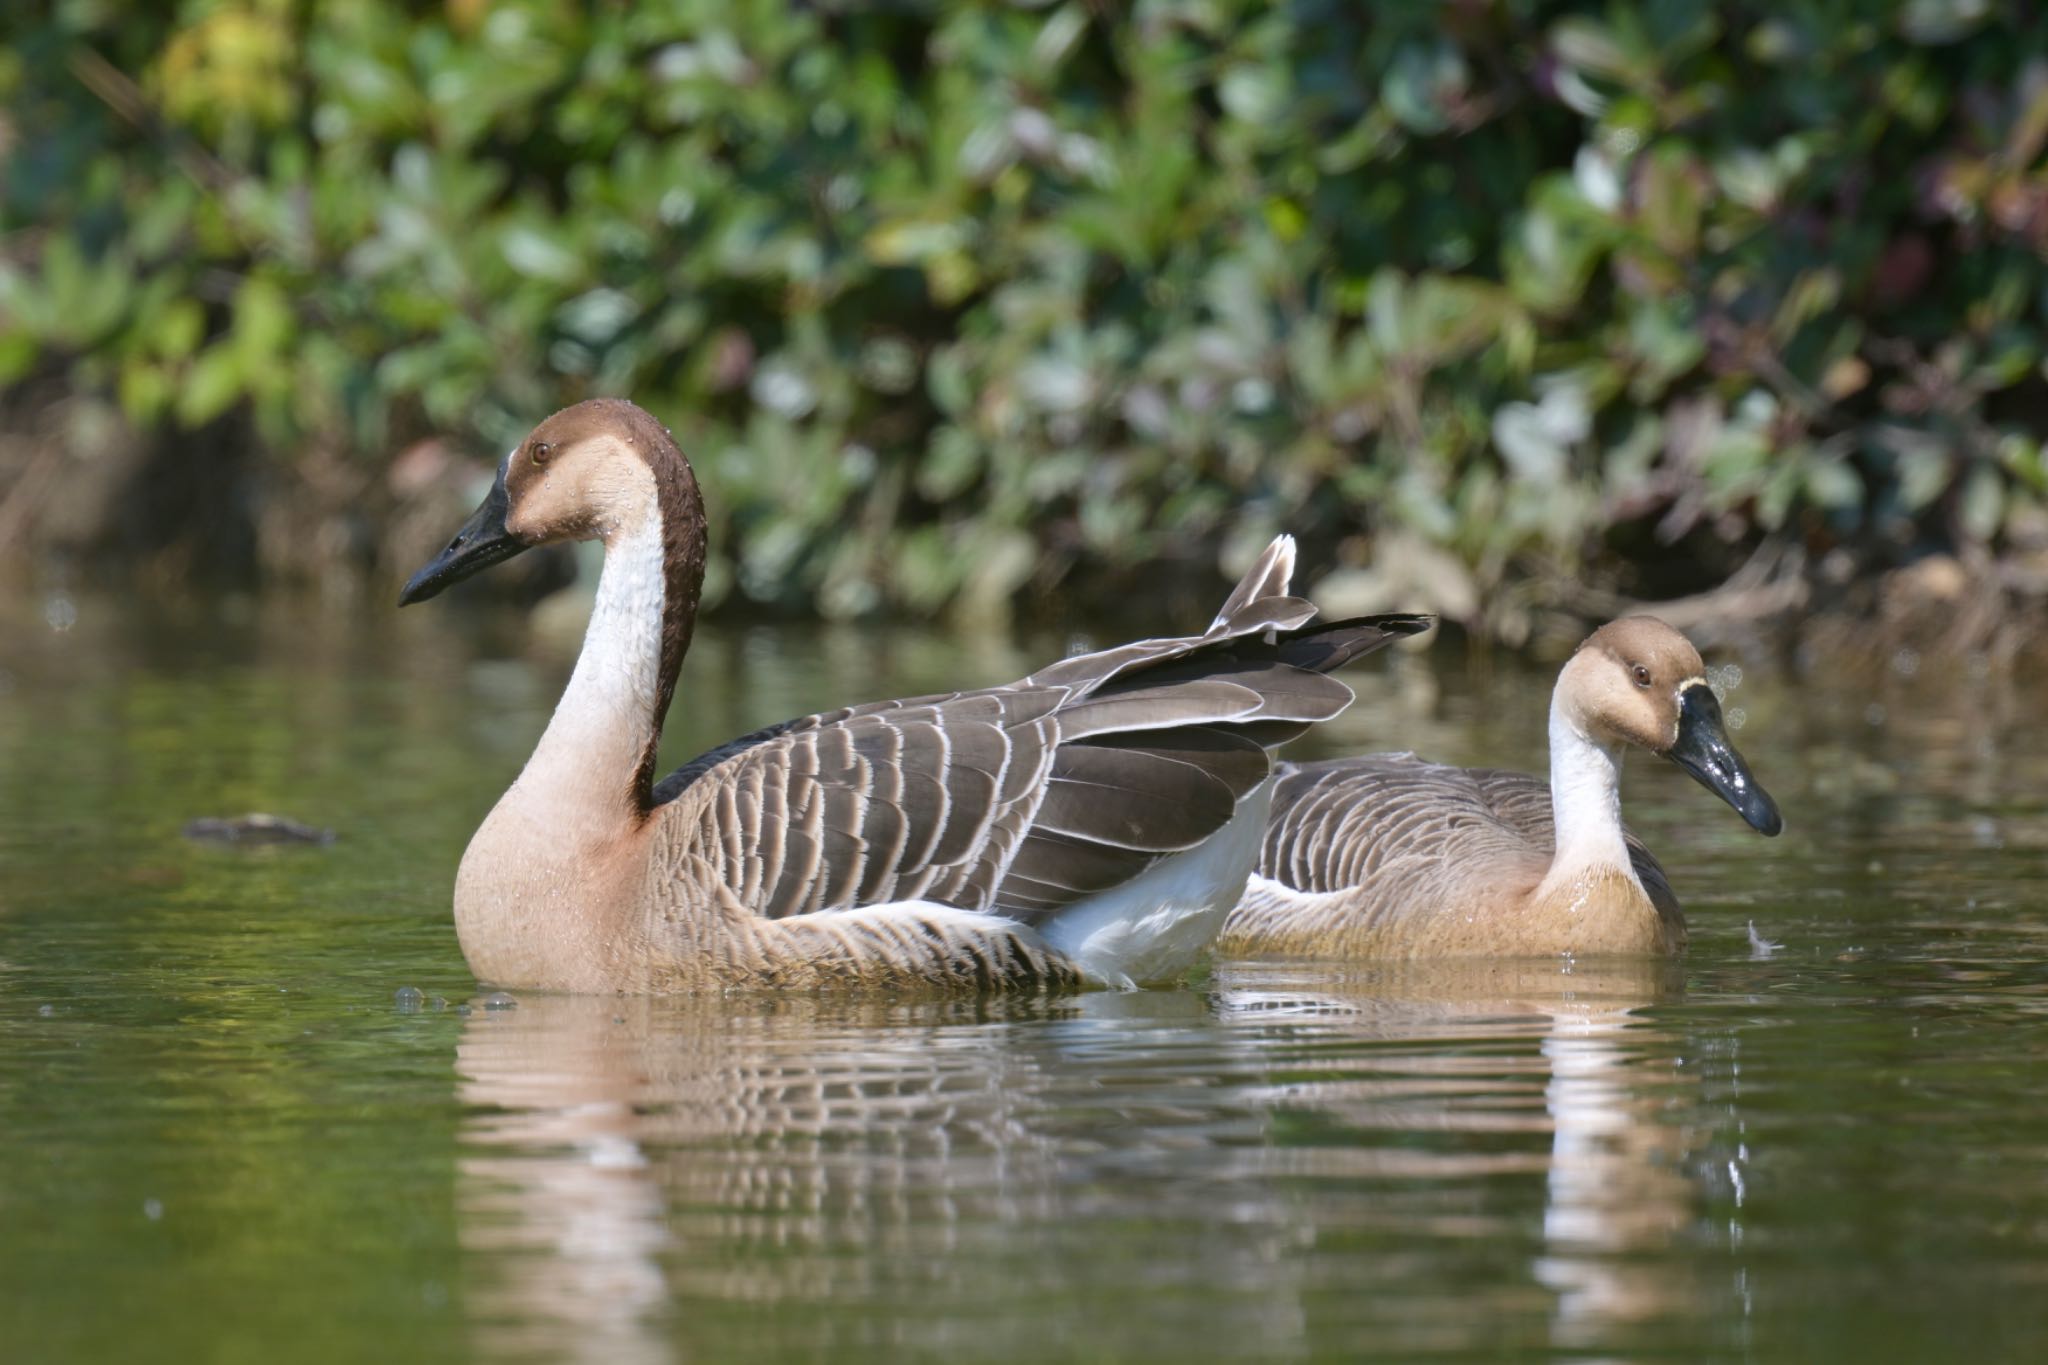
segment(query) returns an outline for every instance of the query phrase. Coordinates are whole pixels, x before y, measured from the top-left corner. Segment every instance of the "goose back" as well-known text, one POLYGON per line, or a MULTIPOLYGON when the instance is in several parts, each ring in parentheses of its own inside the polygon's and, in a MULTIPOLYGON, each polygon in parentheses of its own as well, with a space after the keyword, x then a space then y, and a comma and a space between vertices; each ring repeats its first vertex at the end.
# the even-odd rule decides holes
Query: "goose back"
POLYGON ((720 747, 684 765, 656 786, 656 814, 672 840, 672 856, 714 881, 750 913, 770 920, 913 901, 994 913, 1033 927, 1082 900, 1131 881, 1164 858, 1194 850, 1224 827, 1271 775, 1269 748, 1347 705, 1350 689, 1320 672, 1422 627, 1418 617, 1396 616, 1310 626, 1304 601, 1266 598, 1245 607, 1203 636, 1148 641, 1062 661, 1016 683, 994 688, 866 704, 792 720, 720 747))

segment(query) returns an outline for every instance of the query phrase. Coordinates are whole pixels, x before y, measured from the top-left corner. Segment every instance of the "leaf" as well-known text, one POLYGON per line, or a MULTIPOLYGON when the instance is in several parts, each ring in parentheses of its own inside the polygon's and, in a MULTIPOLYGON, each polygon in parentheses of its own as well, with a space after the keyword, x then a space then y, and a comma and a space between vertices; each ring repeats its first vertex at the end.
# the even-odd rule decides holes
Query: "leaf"
POLYGON ((204 311, 196 299, 185 297, 171 301, 159 315, 152 336, 155 353, 165 360, 181 361, 191 356, 201 343, 205 324, 204 311))
POLYGON ((1964 482, 1957 511, 1960 524, 1965 534, 1979 544, 1989 543, 1997 533, 2003 522, 2006 498, 2005 482, 1994 465, 1981 462, 1976 464, 1964 482))
POLYGON ((1451 126, 1453 106, 1462 100, 1469 75, 1458 49, 1445 41, 1427 44, 1407 43, 1398 50, 1380 90, 1380 99, 1395 121, 1412 132, 1425 136, 1442 132, 1451 126))
POLYGON ((130 422, 139 427, 152 426, 169 405, 174 389, 171 377, 162 367, 143 361, 132 361, 121 368, 118 395, 123 410, 130 422))
POLYGON ((933 502, 945 502, 962 493, 980 475, 983 463, 983 453, 979 444, 970 434, 958 427, 948 425, 935 435, 918 468, 917 487, 920 494, 933 502))
POLYGON ((1852 466, 1842 460, 1826 460, 1809 465, 1806 476, 1806 494, 1817 506, 1831 510, 1845 510, 1860 505, 1863 495, 1863 482, 1852 466))
POLYGON ((587 291, 563 304, 557 311, 556 322, 562 330, 591 346, 602 346, 609 343, 630 325, 639 314, 639 305, 631 296, 617 289, 602 287, 587 291))
POLYGON ((566 244, 534 227, 522 226, 507 230, 501 241, 501 249, 505 262, 519 273, 532 278, 560 283, 572 282, 581 272, 581 259, 566 244))
POLYGON ((1218 99, 1230 116, 1244 124, 1265 125, 1278 119, 1289 97, 1287 75, 1279 66, 1260 63, 1234 66, 1224 74, 1217 87, 1218 99))
POLYGON ((222 414, 243 392, 242 357, 231 339, 216 343, 199 355, 191 366, 178 390, 176 409, 179 422, 189 429, 204 425, 222 414))
POLYGON ((295 323, 290 306, 283 292, 276 284, 261 276, 252 275, 244 280, 237 291, 234 304, 232 338, 241 373, 253 375, 280 365, 295 323))
POLYGON ((1951 477, 1951 458, 1946 448, 1925 433, 1915 433, 1919 438, 1899 454, 1897 462, 1899 477, 1899 503, 1907 514, 1916 513, 1931 503, 1949 488, 1951 477))
POLYGON ((1584 200, 1569 176, 1559 174, 1541 179, 1530 198, 1528 207, 1510 234, 1506 245, 1506 278, 1515 299, 1541 312, 1567 311, 1578 303, 1593 270, 1614 239, 1614 226, 1584 200))
POLYGON ((1659 248, 1674 257, 1690 257, 1697 243, 1704 197, 1699 172, 1689 150, 1681 144, 1666 141, 1653 148, 1640 164, 1639 209, 1644 229, 1659 248))

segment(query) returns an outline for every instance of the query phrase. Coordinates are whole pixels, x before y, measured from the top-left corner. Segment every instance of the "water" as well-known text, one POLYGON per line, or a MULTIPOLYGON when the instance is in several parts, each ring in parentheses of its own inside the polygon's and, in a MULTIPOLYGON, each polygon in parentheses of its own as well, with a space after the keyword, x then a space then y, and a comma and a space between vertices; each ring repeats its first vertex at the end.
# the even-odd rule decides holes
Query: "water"
MULTIPOLYGON (((704 1002, 485 998, 464 971, 446 909, 458 852, 543 723, 568 658, 456 613, 133 608, 87 598, 53 617, 39 601, 0 604, 0 1338, 8 1361, 474 1359, 623 1361, 900 1358, 2033 1359, 2048 1352, 2048 748, 2039 699, 1966 665, 1793 683, 1751 658, 1738 740, 1787 813, 1788 834, 1768 842, 1668 765, 1632 762, 1626 804, 1687 899, 1695 945, 1683 963, 1434 969, 1220 964, 1184 990, 1054 1000, 899 1003, 744 996, 704 1002), (219 848, 180 837, 187 819, 271 809, 337 832, 329 847, 219 848)), ((895 631, 710 630, 687 666, 670 754, 833 701, 1015 676, 1048 650, 895 631)), ((1544 675, 1415 660, 1358 670, 1363 702, 1323 740, 1333 749, 1397 742, 1454 760, 1541 763, 1544 675)))

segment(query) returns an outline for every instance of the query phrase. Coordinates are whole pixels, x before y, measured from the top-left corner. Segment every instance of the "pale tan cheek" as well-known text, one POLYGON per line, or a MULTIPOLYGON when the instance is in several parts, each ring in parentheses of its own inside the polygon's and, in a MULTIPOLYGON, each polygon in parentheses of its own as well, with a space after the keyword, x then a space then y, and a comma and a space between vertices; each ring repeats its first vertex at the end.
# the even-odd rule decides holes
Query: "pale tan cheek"
POLYGON ((564 510, 553 505, 550 500, 534 498, 507 514, 507 528, 520 538, 529 541, 540 541, 558 538, 570 533, 569 519, 564 510))
POLYGON ((1675 707, 1667 704, 1649 704, 1646 697, 1645 715, 1640 723, 1643 738, 1638 741, 1655 750, 1663 750, 1674 742, 1677 734, 1678 712, 1675 707))
POLYGON ((1620 738, 1634 745, 1655 751, 1667 749, 1676 737, 1676 714, 1667 717, 1647 699, 1643 697, 1619 719, 1616 728, 1620 738))
POLYGON ((601 470, 591 479, 586 498, 591 506, 619 509, 627 509, 642 505, 654 499, 656 495, 651 473, 637 458, 627 455, 601 470))
POLYGON ((540 533, 541 525, 530 506, 522 505, 509 510, 505 519, 507 529, 515 536, 524 540, 534 539, 540 533))

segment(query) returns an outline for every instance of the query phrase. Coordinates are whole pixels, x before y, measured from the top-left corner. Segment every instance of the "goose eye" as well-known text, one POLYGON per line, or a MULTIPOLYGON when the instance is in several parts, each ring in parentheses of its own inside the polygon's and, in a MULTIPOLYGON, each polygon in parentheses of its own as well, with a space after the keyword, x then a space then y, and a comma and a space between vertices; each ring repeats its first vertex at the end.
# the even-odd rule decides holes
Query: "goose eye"
POLYGON ((536 466, 546 465, 552 454, 552 446, 545 442, 536 442, 531 446, 530 457, 536 466))
POLYGON ((1639 688, 1648 688, 1652 680, 1650 671, 1645 665, 1637 664, 1632 666, 1633 679, 1639 688))

